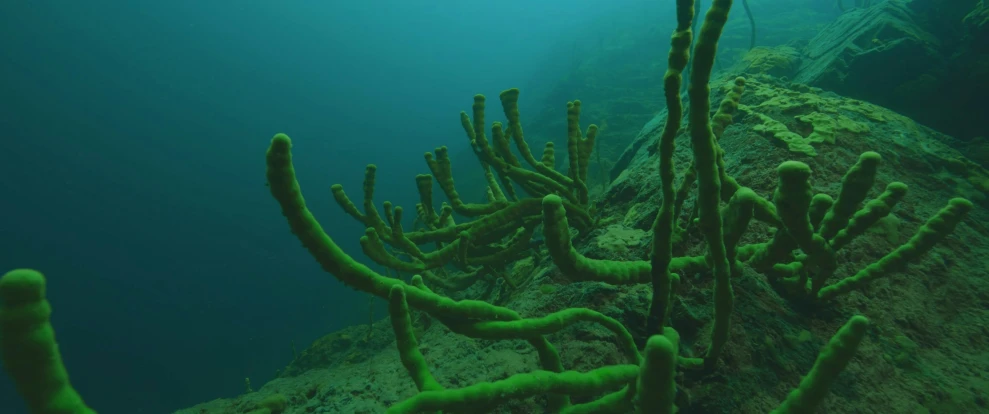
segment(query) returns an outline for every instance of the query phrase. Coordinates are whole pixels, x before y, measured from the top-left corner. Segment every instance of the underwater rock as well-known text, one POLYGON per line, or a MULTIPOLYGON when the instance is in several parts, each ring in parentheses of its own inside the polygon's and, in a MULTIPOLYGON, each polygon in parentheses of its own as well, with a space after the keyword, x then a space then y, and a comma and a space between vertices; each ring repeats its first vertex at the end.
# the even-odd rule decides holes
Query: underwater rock
POLYGON ((983 134, 985 127, 973 121, 984 116, 986 106, 983 102, 989 90, 989 44, 986 40, 989 26, 985 2, 974 0, 951 1, 920 0, 912 2, 882 2, 867 8, 857 8, 841 15, 837 20, 823 28, 804 50, 802 64, 792 79, 796 82, 818 87, 849 97, 864 100, 893 109, 939 131, 964 141, 983 134))

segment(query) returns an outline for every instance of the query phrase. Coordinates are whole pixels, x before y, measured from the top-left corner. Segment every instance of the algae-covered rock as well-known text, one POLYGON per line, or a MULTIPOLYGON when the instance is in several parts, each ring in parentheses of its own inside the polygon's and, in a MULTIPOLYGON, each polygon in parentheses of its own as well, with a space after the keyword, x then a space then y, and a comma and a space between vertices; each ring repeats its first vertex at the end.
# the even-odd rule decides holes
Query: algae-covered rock
POLYGON ((779 77, 791 77, 799 67, 801 56, 799 52, 796 48, 789 46, 779 46, 777 47, 757 47, 747 52, 742 58, 743 66, 742 71, 748 74, 764 74, 779 77))

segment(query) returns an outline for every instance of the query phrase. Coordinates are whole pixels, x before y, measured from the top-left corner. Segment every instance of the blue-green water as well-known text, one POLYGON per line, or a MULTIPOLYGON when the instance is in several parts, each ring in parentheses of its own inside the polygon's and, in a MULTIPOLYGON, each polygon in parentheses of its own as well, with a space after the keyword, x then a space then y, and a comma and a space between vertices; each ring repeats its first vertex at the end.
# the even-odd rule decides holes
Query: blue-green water
MULTIPOLYGON (((378 163, 381 173, 402 179, 379 180, 378 191, 396 202, 416 200, 413 175, 424 171, 421 154, 439 145, 467 149, 456 113, 470 106, 470 96, 534 82, 535 64, 574 25, 593 15, 591 2, 532 9, 523 1, 471 5, 384 1, 375 4, 309 1, 282 2, 122 1, 11 1, 0 3, 0 120, 1 268, 35 267, 48 275, 58 337, 74 383, 90 404, 108 413, 158 413, 242 391, 245 376, 261 385, 290 360, 292 341, 303 346, 324 333, 367 320, 366 295, 345 288, 318 268, 288 231, 265 185, 263 153, 273 133, 285 132, 306 142, 298 147, 301 177, 314 188, 310 202, 323 206, 335 232, 352 254, 359 255, 357 240, 364 229, 332 205, 329 184, 342 183, 358 195, 365 164, 378 163), (512 13, 521 22, 508 32, 497 24, 512 13)), ((0 377, 0 412, 21 411, 10 383, 0 377)))
MULTIPOLYGON (((205 412, 247 412, 275 391, 290 396, 290 413, 381 410, 415 394, 412 381, 399 365, 390 324, 366 325, 385 316, 384 301, 346 287, 319 266, 290 232, 266 183, 264 154, 275 132, 292 135, 295 166, 311 210, 345 252, 383 274, 357 243, 366 227, 341 211, 329 189, 339 182, 359 206, 365 165, 377 164, 376 201, 404 206, 406 232, 421 231, 415 175, 429 172, 422 153, 449 145, 458 190, 465 201, 484 203, 487 187, 457 116, 479 92, 489 97, 485 129, 504 119, 497 97, 501 90, 518 86, 526 138, 538 159, 546 142, 556 143, 556 170, 568 170, 566 101, 582 99, 581 124, 598 123, 600 137, 589 160, 587 224, 574 220, 574 247, 593 259, 647 260, 659 197, 655 147, 660 125, 667 122, 662 93, 676 1, 391 1, 370 2, 52 1, 9 0, 0 4, 0 273, 25 266, 45 272, 60 348, 76 389, 100 413, 165 413, 223 397, 205 412), (329 367, 309 385, 291 381, 304 370, 329 367), (259 393, 245 394, 245 377, 259 393)), ((681 362, 675 395, 682 412, 764 412, 776 406, 807 372, 827 339, 852 315, 866 315, 871 324, 857 355, 824 399, 829 412, 978 412, 989 398, 982 384, 986 269, 981 265, 989 234, 984 225, 989 179, 984 97, 989 95, 989 10, 984 1, 752 0, 736 1, 721 37, 711 85, 715 109, 738 75, 749 82, 720 137, 727 174, 782 210, 774 195, 780 161, 806 162, 814 192, 838 196, 841 178, 862 152, 875 151, 883 158, 870 198, 894 179, 909 183, 910 194, 883 220, 837 257, 835 278, 849 276, 903 243, 950 198, 969 198, 975 207, 951 235, 901 269, 832 302, 813 302, 784 288, 776 274, 747 262, 732 280, 736 295, 731 334, 715 372, 696 374, 681 362)), ((489 265, 470 288, 437 290, 454 299, 481 299, 534 318, 568 307, 587 307, 618 319, 640 346, 647 341, 648 287, 577 281, 546 252, 558 242, 538 229, 518 261, 489 265)), ((461 319, 430 318, 416 309, 412 321, 426 360, 443 386, 456 389, 536 370, 535 355, 524 342, 472 340, 441 326, 461 319)), ((669 323, 682 336, 679 357, 695 358, 707 349, 712 318, 711 270, 684 271, 669 323)), ((580 325, 547 337, 559 349, 566 369, 589 370, 622 360, 612 338, 580 325)), ((0 375, 0 414, 26 412, 9 378, 0 375)), ((687 225, 673 255, 704 255, 704 237, 687 225)), ((749 253, 779 229, 756 222, 742 240, 749 253)), ((548 404, 540 396, 498 406, 499 412, 537 412, 548 404)), ((690 146, 681 130, 675 179, 686 177, 690 146)), ((507 249, 503 244, 469 245, 472 255, 507 249)), ((561 194, 514 176, 516 188, 561 194)), ((451 278, 466 266, 456 261, 435 270, 451 278)), ((679 224, 689 223, 695 201, 689 194, 679 224)), ((435 186, 434 209, 449 199, 435 186)), ((518 219, 539 226, 541 213, 518 219)))

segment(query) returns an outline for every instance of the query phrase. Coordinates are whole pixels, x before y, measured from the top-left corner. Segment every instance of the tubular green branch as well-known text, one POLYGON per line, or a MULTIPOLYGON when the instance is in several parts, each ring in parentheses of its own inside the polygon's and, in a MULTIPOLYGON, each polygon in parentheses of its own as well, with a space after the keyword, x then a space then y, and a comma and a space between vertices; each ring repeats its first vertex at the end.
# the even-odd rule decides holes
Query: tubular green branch
MULTIPOLYGON (((501 92, 500 97, 504 113, 508 121, 509 131, 521 156, 525 159, 527 163, 539 173, 548 177, 568 188, 573 187, 573 180, 554 169, 551 162, 548 166, 545 161, 547 152, 544 149, 544 154, 542 162, 536 161, 529 148, 525 140, 520 118, 520 112, 518 107, 519 91, 516 87, 501 92)), ((549 149, 549 155, 552 156, 552 151, 549 149)))
POLYGON ((29 413, 40 414, 71 413, 76 414, 96 414, 83 401, 71 384, 55 339, 55 333, 50 321, 52 309, 46 298, 46 280, 42 274, 33 270, 19 269, 6 273, 0 280, 0 354, 4 368, 16 386, 18 392, 24 400, 29 413))
POLYGON ((814 412, 827 394, 830 387, 855 354, 869 327, 869 320, 862 316, 853 316, 831 339, 819 355, 812 369, 802 380, 799 386, 789 394, 786 400, 777 408, 770 414, 800 414, 814 412))
POLYGON ((733 0, 715 0, 707 13, 694 50, 693 70, 688 90, 690 101, 689 123, 695 169, 697 173, 698 193, 697 201, 699 225, 707 244, 715 280, 714 294, 715 312, 711 343, 704 359, 704 368, 713 368, 728 338, 734 299, 730 282, 730 268, 723 239, 722 218, 719 209, 721 189, 721 183, 717 161, 717 148, 710 118, 711 103, 709 86, 719 40, 732 5, 733 0))
MULTIPOLYGON (((403 288, 409 305, 442 319, 451 320, 500 321, 514 321, 522 318, 510 309, 493 305, 482 301, 466 300, 457 301, 379 274, 355 260, 344 252, 323 229, 308 209, 296 177, 292 159, 290 137, 279 133, 272 140, 266 155, 267 167, 266 174, 271 194, 278 202, 291 230, 322 268, 348 286, 388 299, 394 286, 403 288)), ((554 347, 541 335, 536 334, 523 337, 537 350, 542 368, 557 374, 563 371, 561 360, 554 347)), ((506 218, 520 218, 528 214, 519 214, 524 210, 520 207, 501 210, 480 220, 493 227, 506 218)), ((569 398, 565 395, 556 394, 549 398, 549 411, 558 411, 569 405, 569 398)), ((628 377, 623 377, 619 383, 628 383, 628 377)), ((537 203, 534 207, 539 208, 539 200, 530 200, 537 203)), ((472 226, 471 231, 479 230, 472 226)), ((428 395, 428 391, 419 395, 428 395)), ((456 326, 449 326, 456 331, 456 326)), ((634 364, 631 371, 636 371, 634 364)))
MULTIPOLYGON (((700 18, 699 13, 694 13, 692 19, 691 27, 693 33, 697 33, 699 29, 700 18)), ((692 68, 692 55, 684 71, 686 79, 690 77, 692 68)), ((703 10, 703 0, 694 0, 694 10, 703 10)), ((685 82, 681 88, 681 94, 685 91, 688 84, 685 82)), ((697 38, 693 38, 690 47, 693 48, 695 39, 697 38)))
POLYGON ((689 48, 692 41, 692 32, 690 26, 694 17, 693 0, 678 0, 676 6, 678 24, 671 38, 671 47, 668 57, 668 68, 664 76, 664 94, 668 110, 667 119, 662 132, 658 148, 662 200, 659 212, 653 224, 653 247, 651 262, 652 297, 647 324, 647 334, 662 334, 671 293, 671 279, 669 267, 672 260, 673 231, 676 223, 675 211, 676 191, 673 184, 675 173, 673 159, 675 148, 675 138, 680 129, 683 110, 679 94, 682 81, 682 73, 689 60, 689 48))
MULTIPOLYGON (((565 209, 561 199, 553 194, 543 199, 543 219, 545 242, 550 255, 558 268, 569 278, 580 281, 599 281, 617 285, 647 283, 652 281, 652 266, 650 261, 622 261, 590 259, 577 252, 571 242, 568 222, 565 209)), ((692 273, 708 268, 704 255, 693 257, 678 257, 670 259, 669 270, 673 281, 677 278, 671 273, 681 271, 692 273)))
POLYGON ((958 197, 950 200, 947 206, 943 208, 925 223, 910 240, 874 263, 861 270, 856 274, 824 288, 818 292, 818 298, 826 300, 862 287, 874 280, 905 268, 908 263, 931 249, 939 242, 952 233, 954 229, 974 206, 970 201, 958 197))

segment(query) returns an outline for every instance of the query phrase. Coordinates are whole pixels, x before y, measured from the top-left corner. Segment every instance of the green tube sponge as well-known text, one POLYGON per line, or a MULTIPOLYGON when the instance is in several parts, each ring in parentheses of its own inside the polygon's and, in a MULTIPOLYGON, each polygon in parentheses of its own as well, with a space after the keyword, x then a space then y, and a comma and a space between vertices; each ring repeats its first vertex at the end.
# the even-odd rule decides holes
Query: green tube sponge
POLYGON ((389 311, 391 323, 396 336, 397 344, 401 361, 413 379, 419 391, 442 390, 443 388, 435 379, 428 369, 425 359, 418 347, 418 343, 415 337, 404 288, 400 285, 393 285, 389 292, 389 311))
POLYGON ((664 93, 667 109, 667 119, 664 125, 658 146, 659 160, 659 172, 662 195, 660 208, 653 225, 653 249, 651 257, 651 272, 652 295, 647 326, 647 334, 661 333, 668 315, 665 310, 669 309, 671 289, 671 276, 669 266, 673 258, 674 230, 676 223, 676 189, 674 185, 675 172, 674 168, 675 138, 680 129, 683 112, 680 90, 683 79, 682 73, 688 62, 692 34, 690 27, 694 12, 692 0, 678 0, 677 7, 678 25, 671 38, 671 47, 668 56, 668 67, 663 79, 664 83, 664 93))
POLYGON ((903 269, 912 260, 927 252, 952 232, 956 226, 973 207, 970 201, 960 198, 954 198, 949 201, 948 205, 928 220, 909 241, 852 276, 844 279, 819 291, 818 299, 830 299, 838 295, 852 291, 865 285, 873 280, 903 269))
POLYGON ((677 412, 674 404, 676 395, 676 381, 675 383, 679 337, 678 333, 671 328, 665 328, 663 335, 653 335, 647 342, 644 353, 644 360, 641 366, 637 384, 638 394, 636 404, 636 412, 644 414, 671 414, 677 412))
POLYGON ((696 205, 698 210, 699 227, 707 243, 710 261, 715 281, 714 292, 715 313, 710 345, 704 359, 705 368, 713 368, 728 340, 734 300, 730 277, 730 268, 723 239, 722 220, 719 209, 721 190, 721 183, 717 160, 718 150, 710 118, 710 80, 719 40, 732 5, 732 0, 714 0, 705 17, 694 50, 693 68, 688 88, 690 110, 688 118, 694 164, 697 176, 698 189, 696 205))
POLYGON ((819 355, 812 369, 803 379, 797 389, 793 390, 786 399, 772 414, 801 414, 812 413, 828 393, 829 388, 854 355, 867 330, 869 323, 868 319, 862 316, 853 316, 831 339, 819 355))
POLYGON ((808 214, 812 225, 814 226, 814 230, 817 231, 824 217, 834 204, 834 200, 829 194, 815 194, 811 201, 808 214))
POLYGON ((750 189, 746 187, 740 187, 731 198, 728 205, 722 209, 723 223, 723 234, 726 253, 730 263, 734 263, 737 255, 737 247, 749 224, 754 215, 755 205, 759 203, 761 198, 750 189))
POLYGON ((11 271, 0 278, 0 350, 4 367, 26 404, 30 414, 95 414, 94 410, 90 409, 71 385, 55 340, 54 330, 50 322, 51 307, 46 298, 46 280, 42 274, 34 270, 21 269, 11 271))
MULTIPOLYGON (((786 161, 778 167, 779 183, 773 198, 778 212, 787 232, 804 252, 810 257, 810 261, 821 269, 816 272, 812 281, 811 292, 817 292, 833 272, 835 268, 835 257, 833 251, 821 235, 814 233, 809 211, 813 198, 809 181, 811 170, 806 164, 796 161, 786 161)), ((796 283, 800 288, 806 285, 802 275, 791 281, 796 283)))
POLYGON ((905 196, 908 187, 904 184, 899 182, 894 182, 889 184, 883 194, 867 203, 851 217, 846 227, 836 234, 836 235, 831 241, 832 249, 838 250, 844 247, 856 237, 864 233, 870 227, 881 219, 889 215, 895 205, 905 196))
MULTIPOLYGON (((307 207, 295 174, 291 151, 292 143, 290 137, 279 133, 272 140, 266 156, 267 166, 266 175, 270 191, 279 204, 291 230, 322 268, 350 287, 384 298, 388 297, 391 286, 402 283, 402 281, 378 274, 345 253, 324 230, 307 207)), ((470 318, 511 320, 520 319, 519 315, 510 309, 494 306, 481 301, 456 301, 436 294, 415 289, 405 289, 409 306, 435 314, 470 318)))
MULTIPOLYGON (((277 200, 291 230, 322 268, 347 286, 384 298, 389 298, 392 286, 399 285, 404 289, 408 305, 438 317, 450 317, 487 320, 517 320, 521 317, 510 309, 497 306, 481 301, 471 300, 456 301, 432 292, 405 285, 402 281, 378 274, 345 253, 324 230, 308 208, 297 180, 292 160, 292 141, 287 135, 277 134, 272 139, 266 155, 266 176, 272 196, 277 200)), ((562 364, 556 351, 545 338, 537 336, 525 339, 537 349, 543 369, 556 372, 562 372, 562 364)), ((569 404, 565 397, 554 396, 550 398, 550 406, 560 407, 569 404)), ((514 209, 506 209, 492 215, 505 214, 518 214, 514 209)), ((497 221, 503 217, 494 217, 497 221)), ((538 210, 538 203, 533 208, 538 210)))
POLYGON ((613 284, 629 284, 642 283, 650 279, 651 266, 646 261, 629 262, 605 260, 591 260, 578 253, 571 243, 569 225, 562 199, 555 195, 547 195, 542 202, 545 243, 554 262, 564 274, 575 280, 590 280, 601 281, 613 284))
MULTIPOLYGON (((652 280, 652 267, 649 261, 623 261, 590 259, 577 252, 571 242, 567 210, 564 206, 564 202, 558 195, 548 195, 541 200, 543 213, 543 231, 545 238, 545 244, 554 263, 569 279, 577 281, 598 281, 617 285, 646 283, 652 280)), ((672 258, 669 264, 669 272, 683 271, 687 273, 699 271, 707 268, 704 255, 672 258)))
POLYGON ((546 335, 555 333, 579 322, 588 322, 597 324, 613 332, 622 351, 631 364, 640 364, 641 356, 637 349, 632 335, 621 322, 591 309, 583 308, 567 308, 539 318, 527 318, 511 321, 489 321, 477 322, 470 326, 458 327, 474 338, 493 339, 515 339, 531 337, 537 335, 546 335))
MULTIPOLYGON (((561 373, 541 371, 518 374, 499 381, 478 383, 463 388, 420 392, 415 396, 393 405, 385 412, 389 414, 419 413, 441 411, 448 412, 487 412, 499 404, 513 400, 518 400, 544 394, 557 395, 592 395, 616 388, 635 380, 639 371, 638 365, 612 365, 585 372, 566 371, 561 373)), ((557 412, 561 409, 549 408, 548 412, 557 412)))
POLYGON ((875 152, 869 151, 861 154, 858 160, 846 173, 842 180, 842 185, 838 196, 830 210, 825 216, 821 225, 819 233, 826 240, 831 240, 840 230, 844 229, 852 215, 857 211, 858 207, 865 199, 874 182, 878 167, 881 161, 881 156, 875 152))
POLYGON ((774 194, 773 199, 780 217, 788 232, 798 243, 803 242, 800 247, 810 244, 813 234, 813 229, 809 216, 809 209, 813 196, 809 180, 812 171, 807 164, 797 161, 786 161, 779 166, 777 171, 779 179, 777 188, 774 194))

